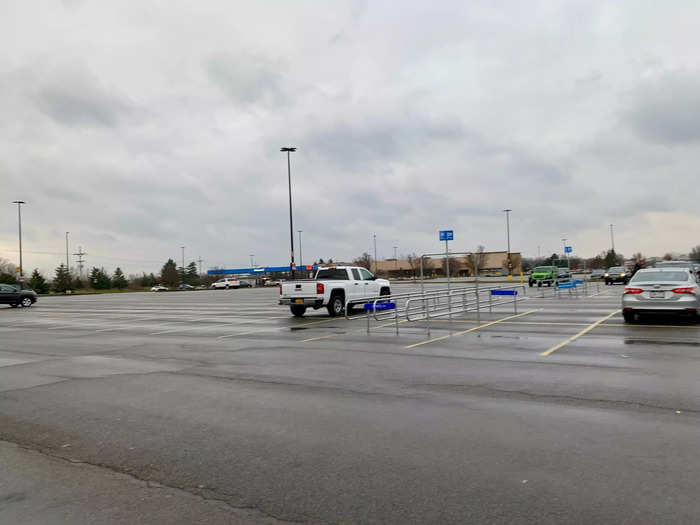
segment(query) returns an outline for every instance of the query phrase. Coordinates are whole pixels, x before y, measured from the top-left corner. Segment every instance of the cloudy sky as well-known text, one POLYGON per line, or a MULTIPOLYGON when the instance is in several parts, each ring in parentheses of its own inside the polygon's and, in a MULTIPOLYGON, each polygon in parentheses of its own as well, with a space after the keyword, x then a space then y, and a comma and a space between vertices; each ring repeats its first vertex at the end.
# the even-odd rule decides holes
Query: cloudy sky
POLYGON ((700 5, 696 2, 564 2, 260 1, 0 1, 0 193, 6 203, 0 211, 0 256, 17 261, 17 213, 10 201, 23 198, 25 268, 52 269, 61 261, 66 230, 70 232, 71 253, 83 246, 88 263, 132 272, 157 271, 168 256, 180 260, 180 246, 185 245, 187 261, 200 257, 206 266, 245 267, 253 253, 257 264, 281 265, 288 261, 289 241, 286 159, 278 148, 289 145, 299 147, 292 157, 294 228, 303 230, 303 262, 322 257, 348 260, 370 249, 376 232, 379 258, 405 253, 440 250, 438 229, 455 229, 454 250, 506 248, 504 208, 512 208, 511 249, 530 256, 560 250, 562 236, 569 239, 577 254, 589 256, 609 247, 609 223, 615 223, 615 245, 623 254, 685 252, 700 241, 698 162, 700 158, 700 5))

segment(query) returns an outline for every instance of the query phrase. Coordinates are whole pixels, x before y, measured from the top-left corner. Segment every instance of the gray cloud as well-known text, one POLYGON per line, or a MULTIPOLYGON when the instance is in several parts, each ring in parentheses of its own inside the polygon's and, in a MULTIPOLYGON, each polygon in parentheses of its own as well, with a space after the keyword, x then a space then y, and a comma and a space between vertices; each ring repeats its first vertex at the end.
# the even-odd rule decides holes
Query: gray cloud
POLYGON ((60 69, 53 69, 40 75, 31 91, 38 107, 58 123, 70 126, 77 126, 81 125, 113 127, 117 125, 121 117, 132 113, 133 109, 131 103, 107 89, 101 82, 90 73, 81 68, 69 67, 60 69))
POLYGON ((282 64, 273 62, 260 57, 252 56, 244 53, 234 55, 226 54, 218 54, 209 58, 206 63, 206 71, 211 81, 215 84, 233 101, 238 104, 247 104, 262 103, 275 106, 285 103, 288 99, 283 90, 283 77, 281 72, 282 64))
POLYGON ((671 72, 662 74, 636 88, 631 95, 630 108, 623 112, 623 117, 642 138, 651 142, 666 144, 685 144, 700 141, 700 74, 696 72, 671 72))

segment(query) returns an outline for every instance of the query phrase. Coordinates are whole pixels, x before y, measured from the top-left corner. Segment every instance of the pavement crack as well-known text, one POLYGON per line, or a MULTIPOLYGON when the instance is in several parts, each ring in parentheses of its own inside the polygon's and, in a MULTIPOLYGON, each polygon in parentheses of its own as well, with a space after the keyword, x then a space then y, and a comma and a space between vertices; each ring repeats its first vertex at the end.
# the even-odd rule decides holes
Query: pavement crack
POLYGON ((53 452, 50 448, 34 446, 28 444, 0 439, 0 443, 11 445, 26 451, 40 454, 51 459, 75 465, 106 470, 116 474, 144 484, 145 488, 159 490, 171 490, 184 492, 207 502, 216 502, 224 504, 233 511, 239 511, 243 510, 257 512, 266 517, 277 521, 282 524, 287 523, 307 523, 307 521, 286 519, 276 515, 256 505, 233 505, 227 498, 237 497, 212 487, 194 487, 183 485, 168 484, 145 478, 128 471, 117 468, 112 465, 99 462, 93 462, 69 457, 53 452))

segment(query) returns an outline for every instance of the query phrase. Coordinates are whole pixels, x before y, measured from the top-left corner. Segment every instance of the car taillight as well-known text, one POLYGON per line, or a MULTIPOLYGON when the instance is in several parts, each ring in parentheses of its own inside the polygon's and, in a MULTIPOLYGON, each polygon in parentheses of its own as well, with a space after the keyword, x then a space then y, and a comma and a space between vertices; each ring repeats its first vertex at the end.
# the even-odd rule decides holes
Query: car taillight
POLYGON ((696 287, 681 287, 683 288, 678 288, 672 289, 673 293, 680 294, 692 294, 696 291, 696 287))
POLYGON ((316 292, 319 296, 320 295, 324 294, 325 291, 324 284, 320 283, 317 283, 316 288, 316 292))
POLYGON ((624 293, 625 294, 640 294, 644 291, 642 289, 638 288, 625 288, 624 293))
POLYGON ((282 294, 282 286, 280 283, 279 288, 279 292, 281 296, 282 294))

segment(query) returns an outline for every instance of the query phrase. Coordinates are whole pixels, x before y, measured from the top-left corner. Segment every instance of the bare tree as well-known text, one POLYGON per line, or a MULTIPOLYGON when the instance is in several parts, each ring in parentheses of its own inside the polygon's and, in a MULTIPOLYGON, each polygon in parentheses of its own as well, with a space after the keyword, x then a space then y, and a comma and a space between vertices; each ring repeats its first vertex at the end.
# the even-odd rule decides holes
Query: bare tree
POLYGON ((691 260, 698 262, 700 262, 700 245, 697 245, 690 250, 690 252, 689 256, 691 260))
MULTIPOLYGON (((360 257, 356 258, 353 262, 355 265, 363 267, 369 270, 371 265, 371 259, 370 255, 366 252, 364 252, 360 257)), ((331 262, 331 260, 328 261, 331 262)))

